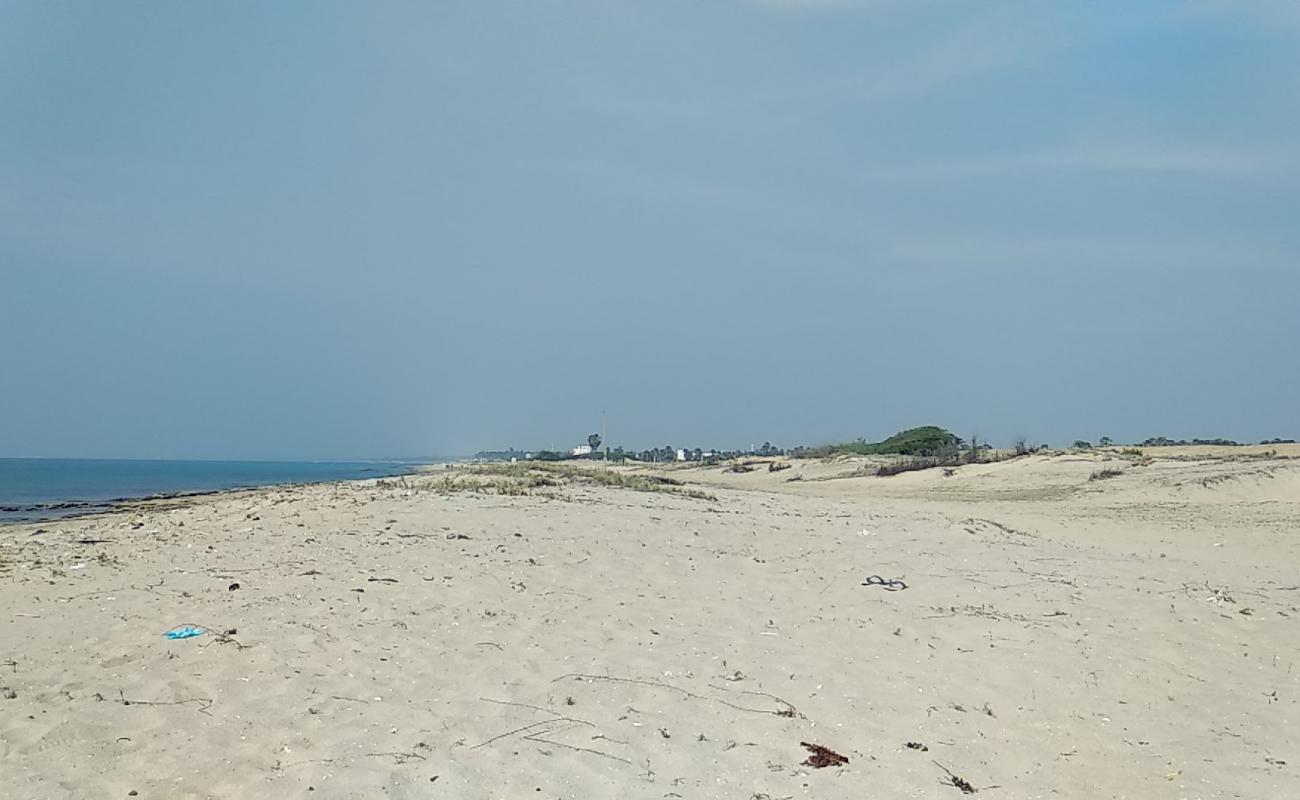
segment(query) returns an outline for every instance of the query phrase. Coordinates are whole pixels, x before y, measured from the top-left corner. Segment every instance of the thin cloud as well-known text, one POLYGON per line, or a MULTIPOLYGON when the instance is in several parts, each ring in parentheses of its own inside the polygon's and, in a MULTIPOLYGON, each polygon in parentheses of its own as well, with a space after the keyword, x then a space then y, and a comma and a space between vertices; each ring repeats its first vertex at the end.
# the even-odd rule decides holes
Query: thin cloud
POLYGON ((1296 175, 1298 163, 1294 154, 1241 147, 1235 148, 1211 147, 1171 143, 1121 143, 1113 144, 1071 146, 1026 153, 923 162, 910 165, 893 166, 871 171, 870 178, 904 182, 932 182, 975 178, 1075 172, 1167 174, 1250 182, 1267 182, 1285 179, 1296 175))
POLYGON ((708 208, 741 208, 753 206, 753 194, 736 187, 704 178, 661 170, 651 171, 599 159, 574 159, 561 161, 556 164, 559 169, 572 175, 590 187, 613 195, 708 208))
POLYGON ((1028 64, 1041 55, 1048 47, 1048 39, 1040 32, 1032 34, 1020 24, 1013 24, 1002 18, 988 18, 978 20, 937 41, 914 57, 896 63, 874 72, 870 79, 861 82, 852 95, 857 101, 874 102, 920 96, 958 82, 998 71, 1028 64))
POLYGON ((743 4, 782 11, 793 11, 797 12, 839 10, 860 8, 870 5, 880 5, 880 3, 869 3, 862 0, 743 0, 743 4))
MULTIPOLYGON (((756 89, 748 85, 693 86, 676 95, 636 95, 601 78, 581 77, 572 83, 573 98, 580 108, 612 116, 634 119, 643 124, 698 124, 711 120, 738 121, 747 115, 814 106, 866 105, 921 97, 967 80, 1010 69, 1026 68, 1059 44, 1059 38, 1034 23, 1000 14, 984 15, 932 38, 928 43, 903 56, 873 62, 867 67, 845 74, 782 76, 756 89)), ((848 0, 746 0, 790 7, 848 7, 848 0)))
POLYGON ((864 220, 860 210, 822 202, 805 194, 764 190, 761 186, 733 182, 719 177, 617 162, 598 158, 550 160, 541 166, 580 184, 584 189, 616 198, 688 208, 705 215, 742 217, 766 232, 797 231, 799 236, 821 244, 834 243, 850 246, 856 251, 878 248, 885 239, 883 226, 864 220))
POLYGON ((1227 269, 1285 274, 1297 274, 1297 265, 1292 255, 1245 240, 1200 237, 1189 235, 1140 237, 1011 235, 995 236, 929 236, 897 240, 882 248, 879 254, 883 261, 948 270, 955 264, 1020 271, 1099 269, 1167 271, 1215 271, 1227 269))
POLYGON ((1187 8, 1188 15, 1216 17, 1216 21, 1232 21, 1249 24, 1274 33, 1280 32, 1300 34, 1300 4, 1293 0, 1252 0, 1245 2, 1238 0, 1201 0, 1187 8))

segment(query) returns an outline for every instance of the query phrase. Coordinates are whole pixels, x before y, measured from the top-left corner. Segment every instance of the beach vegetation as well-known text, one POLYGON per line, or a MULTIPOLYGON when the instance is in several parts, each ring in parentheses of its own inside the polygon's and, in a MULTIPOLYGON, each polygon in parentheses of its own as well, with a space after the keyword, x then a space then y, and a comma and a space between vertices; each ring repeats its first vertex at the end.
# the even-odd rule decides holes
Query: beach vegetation
POLYGON ((1197 438, 1190 440, 1183 439, 1175 440, 1162 436, 1148 438, 1141 442, 1142 446, 1152 447, 1173 446, 1225 446, 1230 447, 1241 446, 1240 442, 1223 438, 1203 439, 1197 438))
POLYGON ((863 438, 850 442, 797 449, 790 454, 796 457, 816 458, 840 455, 902 455, 931 458, 936 458, 954 455, 960 450, 961 440, 949 431, 937 426, 922 426, 899 432, 880 442, 868 442, 863 438))
POLYGON ((695 499, 717 502, 715 495, 688 486, 681 481, 667 476, 647 475, 593 466, 589 467, 570 462, 534 462, 480 464, 442 473, 428 484, 428 488, 442 494, 465 492, 511 496, 526 496, 534 494, 556 496, 559 489, 575 486, 598 486, 635 491, 664 493, 695 499))
POLYGON ((923 457, 921 458, 908 458, 881 465, 875 471, 876 477, 888 477, 907 472, 932 469, 942 467, 950 469, 954 469, 966 462, 957 457, 923 457))

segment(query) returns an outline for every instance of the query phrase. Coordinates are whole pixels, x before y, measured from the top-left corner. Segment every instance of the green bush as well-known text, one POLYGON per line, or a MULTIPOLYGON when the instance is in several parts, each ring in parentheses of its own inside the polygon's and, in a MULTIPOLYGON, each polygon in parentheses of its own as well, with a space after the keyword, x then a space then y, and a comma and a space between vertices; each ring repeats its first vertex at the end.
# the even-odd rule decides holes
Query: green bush
POLYGON ((821 457, 833 455, 905 455, 923 457, 945 457, 957 454, 961 440, 949 431, 936 426, 923 426, 902 431, 878 443, 870 443, 861 438, 855 442, 836 444, 802 450, 797 454, 806 457, 821 457))
POLYGON ((957 436, 946 430, 936 426, 923 426, 898 433, 875 446, 877 454, 896 454, 918 456, 934 456, 947 455, 956 452, 960 441, 957 436))

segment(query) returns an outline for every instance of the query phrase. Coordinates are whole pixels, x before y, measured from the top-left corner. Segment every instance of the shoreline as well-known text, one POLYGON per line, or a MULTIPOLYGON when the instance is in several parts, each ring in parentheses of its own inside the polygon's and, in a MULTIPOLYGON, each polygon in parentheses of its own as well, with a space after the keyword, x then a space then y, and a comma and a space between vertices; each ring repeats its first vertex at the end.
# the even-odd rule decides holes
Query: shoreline
POLYGON ((426 463, 412 463, 406 471, 372 476, 300 481, 288 481, 160 493, 137 496, 124 496, 101 500, 79 500, 73 499, 26 505, 7 505, 0 509, 0 533, 7 527, 74 520, 116 513, 126 513, 139 507, 159 505, 175 501, 187 501, 212 496, 269 489, 309 486, 341 482, 365 481, 418 475, 444 462, 426 463), (32 511, 36 516, 17 518, 8 514, 32 511), (66 510, 70 513, 40 514, 44 510, 59 511, 66 510))

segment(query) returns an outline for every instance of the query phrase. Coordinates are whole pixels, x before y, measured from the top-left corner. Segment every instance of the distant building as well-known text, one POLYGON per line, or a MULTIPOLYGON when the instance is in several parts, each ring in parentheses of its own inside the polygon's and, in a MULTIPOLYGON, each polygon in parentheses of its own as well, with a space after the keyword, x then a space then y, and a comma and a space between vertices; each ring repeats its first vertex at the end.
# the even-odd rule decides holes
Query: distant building
POLYGON ((589 445, 580 445, 575 447, 571 451, 571 455, 577 457, 591 455, 594 449, 589 445))
POLYGON ((676 452, 676 460, 680 462, 686 461, 688 457, 688 451, 684 449, 678 449, 676 452))

